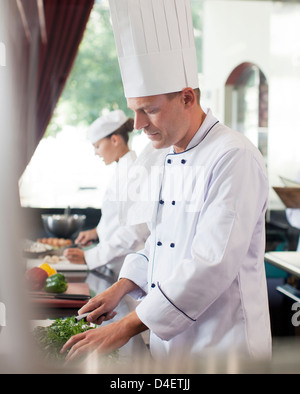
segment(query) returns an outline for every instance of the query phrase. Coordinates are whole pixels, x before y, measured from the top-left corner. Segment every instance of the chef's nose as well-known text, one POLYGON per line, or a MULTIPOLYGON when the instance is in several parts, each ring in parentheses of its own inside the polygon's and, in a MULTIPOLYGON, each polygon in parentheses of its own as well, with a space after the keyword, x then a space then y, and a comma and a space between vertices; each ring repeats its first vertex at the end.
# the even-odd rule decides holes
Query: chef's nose
POLYGON ((134 127, 136 130, 140 130, 145 128, 149 126, 149 120, 147 116, 144 112, 136 112, 135 115, 134 123, 134 127))

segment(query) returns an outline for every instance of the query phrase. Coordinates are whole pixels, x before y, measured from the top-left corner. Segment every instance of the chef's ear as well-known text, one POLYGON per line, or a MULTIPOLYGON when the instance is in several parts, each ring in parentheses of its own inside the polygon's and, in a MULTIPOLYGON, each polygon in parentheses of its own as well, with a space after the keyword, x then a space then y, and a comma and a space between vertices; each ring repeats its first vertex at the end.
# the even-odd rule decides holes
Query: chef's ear
POLYGON ((119 143, 120 142, 120 138, 119 138, 120 136, 116 134, 112 134, 110 138, 111 139, 111 143, 115 146, 117 146, 119 143))
POLYGON ((184 88, 181 92, 183 102, 186 108, 188 108, 194 105, 196 101, 196 98, 194 90, 192 88, 186 87, 188 88, 184 88))

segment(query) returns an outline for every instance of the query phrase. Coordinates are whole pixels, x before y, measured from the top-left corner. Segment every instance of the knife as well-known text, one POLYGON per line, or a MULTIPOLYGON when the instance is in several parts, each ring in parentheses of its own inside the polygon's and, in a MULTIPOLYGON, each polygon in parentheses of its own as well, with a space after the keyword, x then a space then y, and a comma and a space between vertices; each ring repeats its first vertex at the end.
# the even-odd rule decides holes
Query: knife
MULTIPOLYGON (((85 320, 83 321, 87 322, 86 317, 92 312, 87 312, 89 313, 85 313, 77 316, 75 318, 78 322, 82 320, 85 320)), ((100 316, 98 317, 105 316, 106 316, 106 313, 105 313, 100 316)))
POLYGON ((73 248, 83 248, 89 246, 90 246, 94 243, 96 242, 88 241, 90 242, 84 243, 79 243, 77 244, 73 242, 72 244, 68 245, 65 246, 64 249, 73 248))
POLYGON ((85 313, 77 316, 75 318, 78 322, 82 320, 86 321, 85 322, 87 321, 86 318, 89 314, 91 312, 87 312, 89 313, 85 313))

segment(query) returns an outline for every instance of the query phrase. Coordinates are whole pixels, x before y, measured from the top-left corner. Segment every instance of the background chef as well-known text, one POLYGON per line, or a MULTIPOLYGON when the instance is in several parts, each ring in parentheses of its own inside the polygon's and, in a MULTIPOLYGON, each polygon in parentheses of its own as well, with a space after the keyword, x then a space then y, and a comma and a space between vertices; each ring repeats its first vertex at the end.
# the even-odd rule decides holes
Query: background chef
POLYGON ((80 232, 75 242, 84 245, 99 239, 99 242, 96 247, 84 251, 79 248, 71 248, 65 250, 64 255, 71 263, 87 264, 90 269, 96 269, 105 265, 118 273, 125 257, 130 252, 139 250, 143 245, 149 233, 148 227, 144 224, 140 224, 132 226, 121 226, 119 220, 119 193, 127 179, 127 173, 129 169, 135 161, 137 156, 136 153, 129 148, 129 133, 133 131, 133 119, 127 117, 123 111, 119 110, 115 110, 108 113, 97 119, 88 129, 88 138, 93 145, 95 150, 95 154, 102 158, 107 166, 116 162, 116 167, 114 175, 109 183, 104 196, 101 213, 101 218, 97 227, 86 231, 80 232))
POLYGON ((189 0, 167 1, 152 1, 110 0, 111 14, 127 105, 135 112, 135 128, 143 128, 156 149, 170 147, 162 164, 164 169, 153 210, 150 235, 143 250, 127 256, 120 273, 119 280, 110 288, 95 297, 81 309, 79 313, 90 312, 87 320, 101 322, 103 313, 110 313, 126 293, 142 300, 134 311, 120 320, 70 339, 63 348, 63 352, 70 348, 67 359, 72 360, 93 349, 101 353, 123 346, 133 335, 150 328, 150 349, 154 358, 184 361, 184 356, 192 357, 211 349, 218 353, 236 352, 253 357, 269 357, 271 352, 271 339, 266 282, 264 267, 265 217, 268 194, 268 184, 264 161, 259 152, 244 136, 227 128, 215 118, 210 110, 204 111, 198 101, 199 95, 196 60, 190 4, 189 0))

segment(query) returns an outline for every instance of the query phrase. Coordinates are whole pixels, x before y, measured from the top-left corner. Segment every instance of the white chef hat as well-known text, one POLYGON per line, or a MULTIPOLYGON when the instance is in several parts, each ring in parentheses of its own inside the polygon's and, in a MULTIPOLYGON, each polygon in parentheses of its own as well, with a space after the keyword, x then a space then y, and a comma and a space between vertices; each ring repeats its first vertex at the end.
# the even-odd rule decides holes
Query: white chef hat
POLYGON ((199 87, 198 81, 197 64, 190 0, 109 0, 111 15, 121 74, 126 97, 140 97, 180 91, 186 87, 195 88, 199 87))
POLYGON ((126 122, 128 118, 122 110, 116 110, 108 113, 100 117, 93 122, 87 131, 88 138, 92 144, 93 144, 101 139, 106 137, 115 131, 120 127, 126 122))

